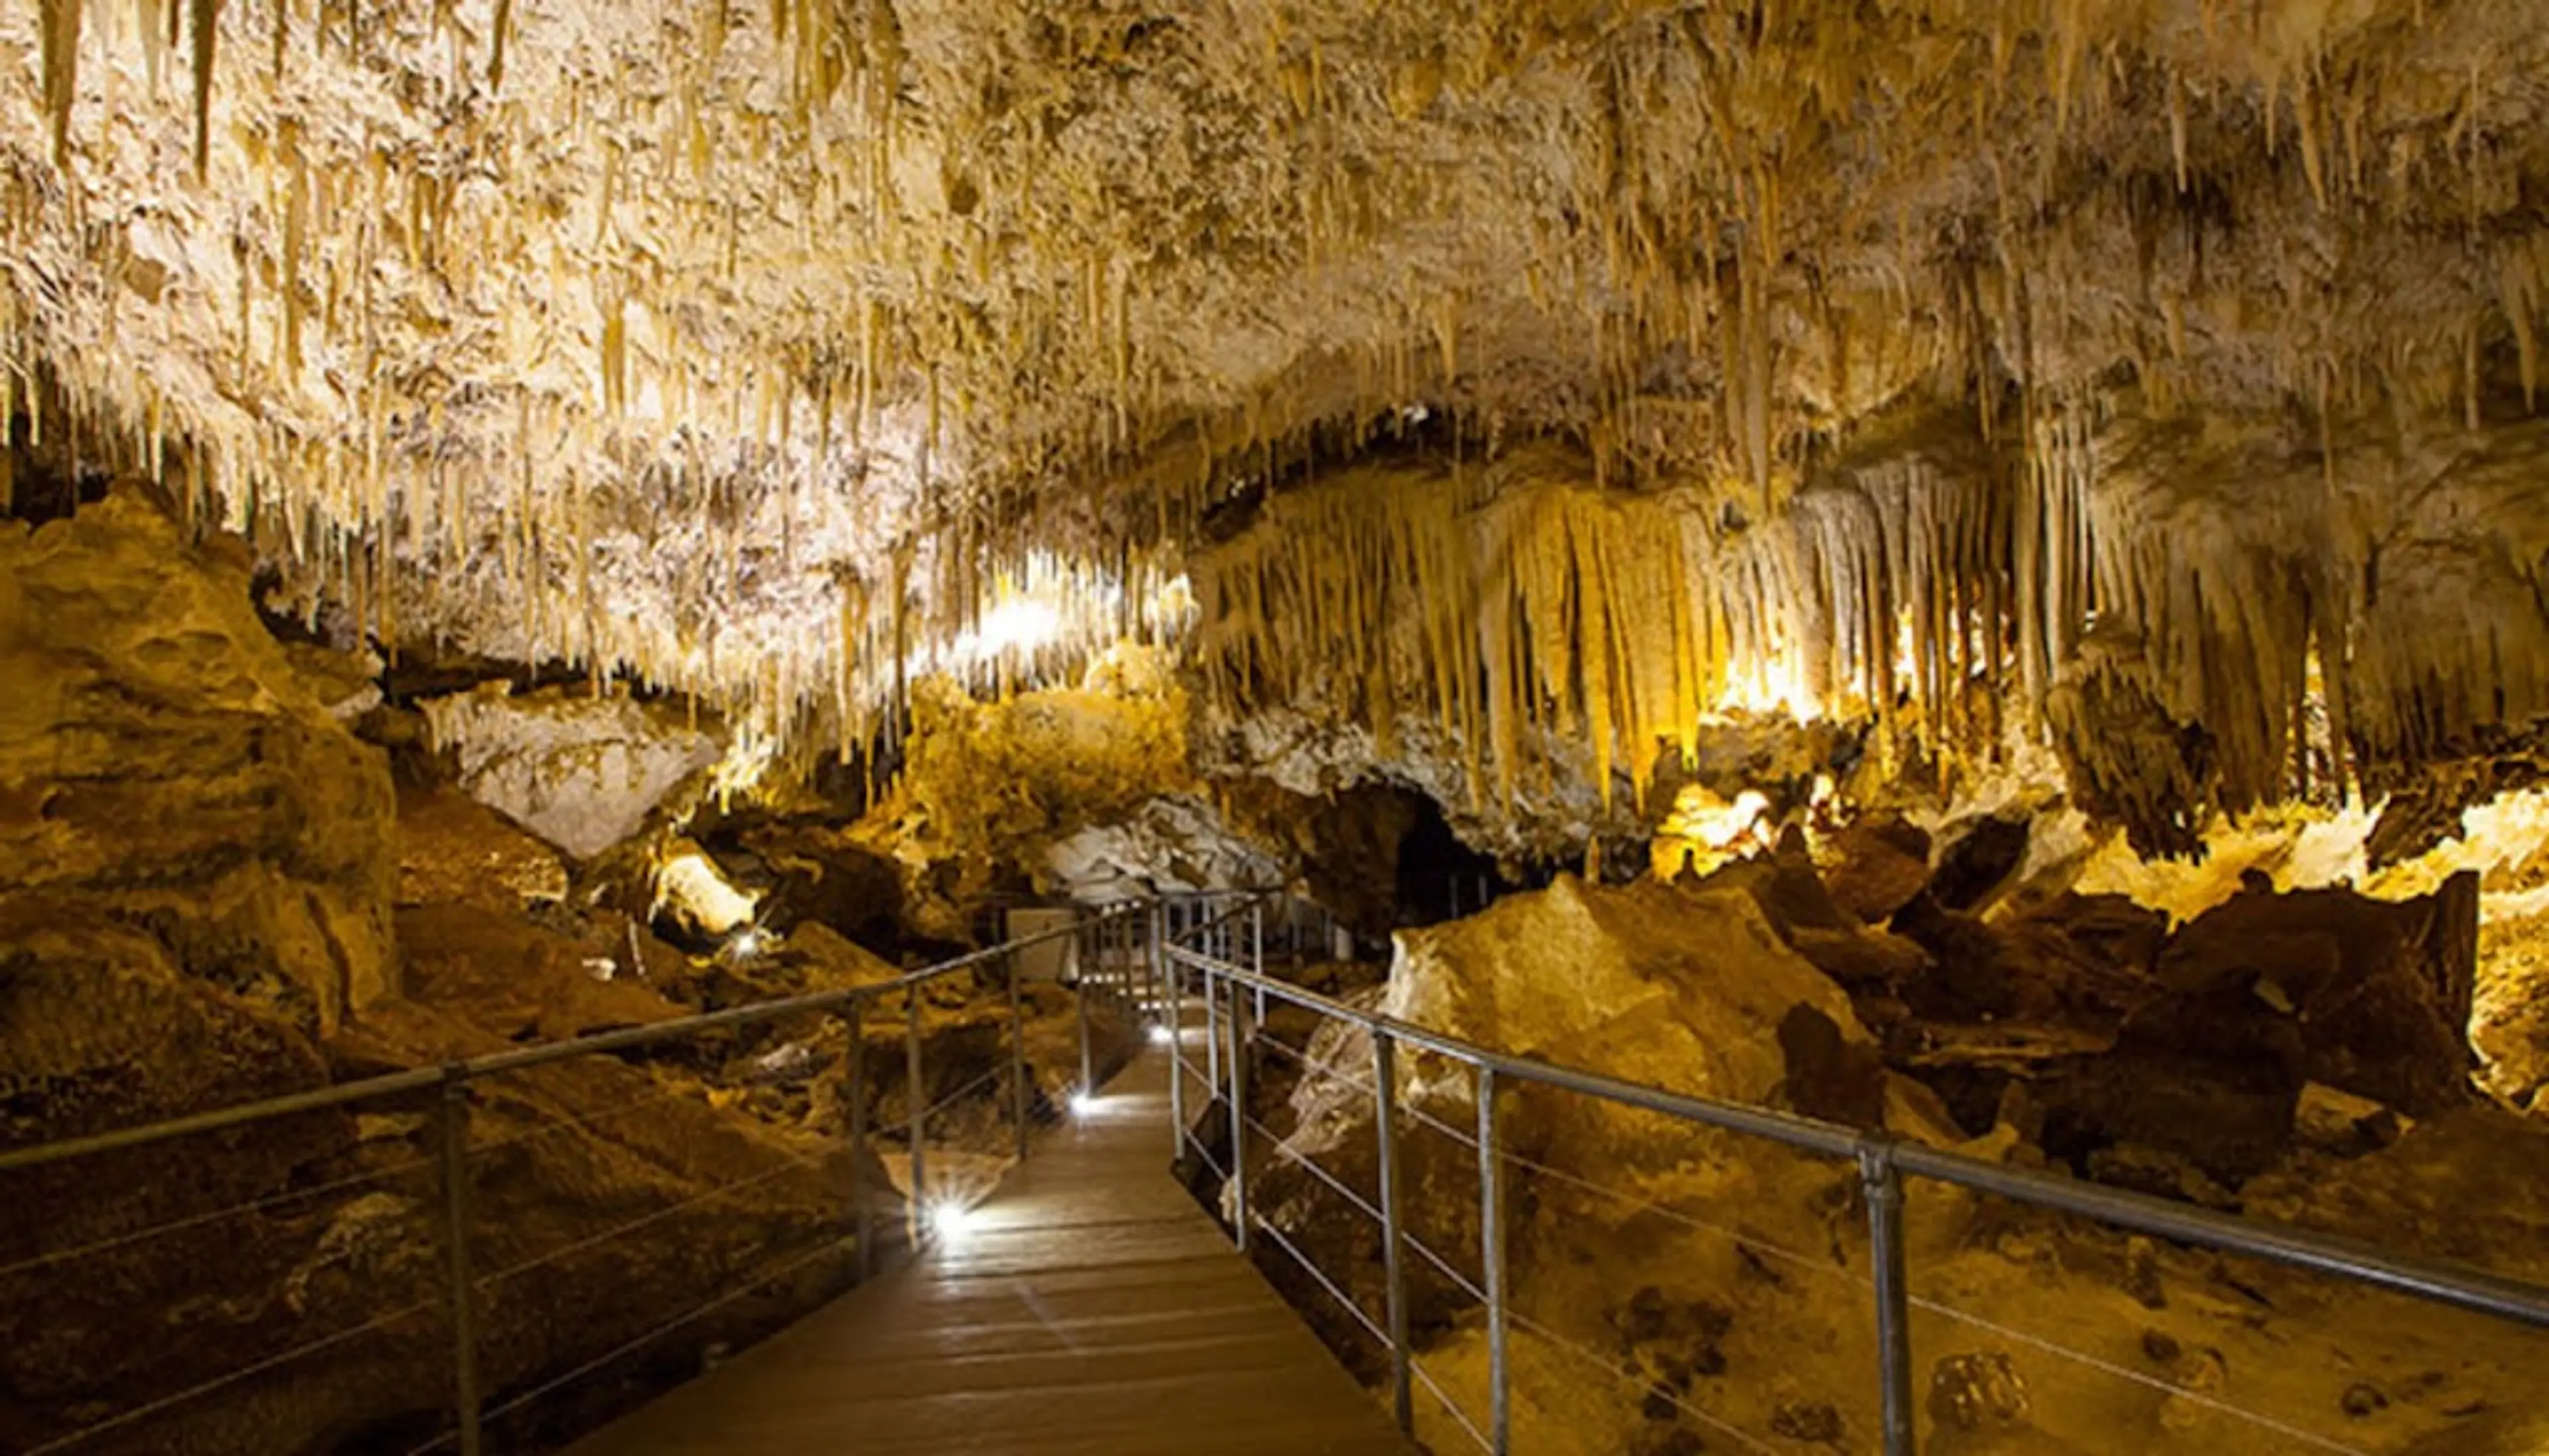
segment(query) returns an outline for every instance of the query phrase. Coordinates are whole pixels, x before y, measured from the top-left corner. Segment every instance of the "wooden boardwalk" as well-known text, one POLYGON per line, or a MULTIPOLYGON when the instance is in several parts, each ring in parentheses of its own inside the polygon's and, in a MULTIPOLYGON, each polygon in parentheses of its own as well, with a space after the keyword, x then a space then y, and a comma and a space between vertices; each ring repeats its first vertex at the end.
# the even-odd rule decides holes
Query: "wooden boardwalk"
POLYGON ((959 1235, 569 1449, 569 1456, 774 1456, 836 1451, 878 1456, 1012 1453, 1016 1456, 1413 1456, 1379 1403, 1361 1389, 1169 1175, 1167 1055, 1151 1047, 1109 1085, 1088 1117, 1049 1134, 959 1235))

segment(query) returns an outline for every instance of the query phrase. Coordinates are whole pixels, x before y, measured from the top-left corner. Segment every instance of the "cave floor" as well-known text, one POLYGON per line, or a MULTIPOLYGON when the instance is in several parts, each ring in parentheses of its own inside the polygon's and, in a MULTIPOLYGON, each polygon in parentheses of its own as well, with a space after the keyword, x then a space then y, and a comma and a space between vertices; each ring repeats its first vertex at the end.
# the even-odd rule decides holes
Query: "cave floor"
POLYGON ((825 1438, 854 1437, 863 1456, 909 1452, 1141 1456, 1145 1453, 1412 1453, 1388 1419, 1169 1175, 1168 1058, 1153 1046, 1116 1077, 1092 1112, 1048 1137, 958 1234, 727 1363, 570 1448, 570 1456, 748 1456, 825 1448, 825 1438))

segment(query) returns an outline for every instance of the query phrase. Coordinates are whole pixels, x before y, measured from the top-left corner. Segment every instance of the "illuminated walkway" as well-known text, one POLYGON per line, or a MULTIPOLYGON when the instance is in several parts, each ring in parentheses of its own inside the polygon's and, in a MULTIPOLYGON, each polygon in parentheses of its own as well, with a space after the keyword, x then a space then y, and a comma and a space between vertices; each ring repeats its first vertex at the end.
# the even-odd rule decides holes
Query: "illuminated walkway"
POLYGON ((1380 1404, 1361 1390, 1169 1175, 1168 1060, 1153 1046, 1115 1079, 1087 1118, 1052 1134, 959 1235, 573 1447, 569 1456, 796 1456, 816 1452, 1130 1456, 1258 1453, 1274 1456, 1410 1456, 1380 1404))

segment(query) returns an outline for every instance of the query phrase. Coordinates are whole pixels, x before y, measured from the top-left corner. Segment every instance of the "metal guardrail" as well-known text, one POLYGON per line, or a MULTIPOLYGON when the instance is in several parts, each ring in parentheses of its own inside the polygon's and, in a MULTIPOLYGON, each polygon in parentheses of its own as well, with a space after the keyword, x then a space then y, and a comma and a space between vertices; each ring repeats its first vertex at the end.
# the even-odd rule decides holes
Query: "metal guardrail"
MULTIPOLYGON (((1005 1082, 1017 1156, 1025 1156, 1032 1110, 1016 954, 1058 939, 1077 941, 1079 1088, 1091 1088, 1102 1069, 1091 1008, 1104 1005, 1170 1043, 1176 1150, 1193 1150, 1226 1184, 1241 1248, 1261 1237, 1305 1268, 1389 1352, 1391 1404, 1402 1428, 1413 1430, 1413 1392, 1426 1389, 1485 1450, 1511 1448, 1510 1335, 1517 1327, 1617 1374, 1617 1365, 1516 1311, 1507 1281, 1508 1170, 1584 1180, 1518 1156, 1503 1143, 1497 1089, 1534 1083, 1854 1165, 1866 1198, 1871 1277, 1854 1281, 1870 1292, 1877 1320, 1879 1401, 1887 1456, 1913 1451, 1910 1310, 1929 1309, 2035 1344, 2040 1340, 1910 1296, 1902 1231, 1903 1180, 1917 1176, 2172 1240, 2259 1258, 2540 1328, 2549 1328, 2549 1291, 2470 1270, 1919 1145, 1830 1123, 1664 1090, 1499 1052, 1324 997, 1268 973, 1270 956, 1324 957, 1331 930, 1315 907, 1269 917, 1272 891, 1236 891, 1140 901, 862 988, 796 997, 384 1076, 75 1139, 0 1151, 0 1175, 321 1111, 433 1098, 436 1113, 430 1155, 317 1186, 288 1190, 0 1265, 1 1281, 247 1212, 410 1174, 433 1186, 443 1258, 441 1298, 403 1306, 29 1446, 28 1456, 78 1451, 225 1387, 386 1327, 442 1312, 452 1354, 451 1425, 412 1449, 481 1452, 485 1425, 820 1260, 849 1252, 867 1278, 880 1248, 860 1155, 851 1157, 850 1231, 752 1270, 749 1277, 625 1341, 489 1405, 479 1374, 479 1295, 596 1243, 635 1234, 761 1180, 734 1182, 499 1270, 479 1271, 472 1236, 470 1156, 639 1111, 688 1090, 471 1146, 470 1089, 501 1076, 581 1058, 659 1046, 809 1013, 851 1013, 862 1027, 879 1001, 903 994, 910 1181, 905 1247, 927 1239, 929 1120, 1005 1082), (1373 1098, 1378 1184, 1368 1201, 1305 1157, 1296 1159, 1383 1228, 1383 1309, 1369 1315, 1256 1214, 1250 1186, 1250 1137, 1286 1151, 1247 1111, 1255 1061, 1275 1049, 1373 1098), (998 964, 1005 984, 1008 1064, 928 1103, 919 992, 939 978, 998 964), (1474 1149, 1480 1170, 1476 1279, 1411 1230, 1403 1199, 1404 1139, 1412 1124, 1474 1149), (1420 1363, 1410 1335, 1409 1277, 1419 1259, 1484 1308, 1489 1409, 1474 1420, 1420 1363), (1272 999, 1362 1029, 1373 1047, 1368 1075, 1329 1065, 1256 1034, 1272 999), (1476 1080, 1474 1127, 1449 1125, 1400 1096, 1401 1049, 1429 1052, 1467 1066, 1476 1080), (1187 1083, 1196 1077, 1227 1114, 1231 1166, 1222 1167, 1190 1127, 1187 1083), (1202 1001, 1203 1056, 1187 1054, 1188 1015, 1202 1001)), ((848 1038, 846 1142, 868 1147, 866 1036, 848 1038)), ((1747 1448, 1766 1447, 1658 1385, 1649 1393, 1747 1448)), ((1657 1209, 1772 1257, 1811 1265, 1811 1257, 1657 1209)), ((2353 1449, 2233 1410, 2303 1443, 2340 1452, 2353 1449)), ((2056 1350, 2124 1378, 2191 1393, 2068 1350, 2056 1350)))
POLYGON ((412 1449, 412 1456, 443 1448, 480 1456, 486 1424, 824 1258, 850 1254, 861 1282, 874 1275, 881 1246, 867 1175, 869 1145, 868 1015, 894 996, 902 996, 907 1116, 902 1132, 910 1160, 903 1247, 916 1248, 930 1237, 930 1121, 1005 1086, 1006 1120, 1014 1124, 1014 1156, 1027 1156, 1033 1109, 1018 953, 1065 938, 1079 946, 1076 1012, 1081 1091, 1091 1086, 1100 1069, 1091 1014, 1093 1004, 1109 1004, 1129 1023, 1142 1014, 1136 989, 1158 958, 1139 951, 1157 923, 1148 903, 1096 910, 1074 924, 994 946, 871 985, 776 1000, 370 1078, 91 1136, 0 1150, 0 1176, 323 1112, 432 1101, 434 1123, 428 1154, 314 1187, 290 1189, 34 1254, 0 1266, 0 1281, 40 1274, 55 1278, 76 1261, 180 1232, 200 1233, 232 1218, 410 1175, 432 1187, 441 1249, 441 1293, 236 1365, 214 1378, 137 1401, 75 1429, 42 1433, 21 1456, 76 1452, 116 1435, 128 1438, 216 1391, 441 1310, 451 1352, 450 1425, 412 1449), (571 1122, 471 1145, 472 1089, 513 1073, 619 1052, 661 1047, 809 1014, 844 1014, 852 1023, 846 1046, 846 1142, 851 1149, 845 1232, 752 1270, 749 1278, 608 1351, 490 1406, 481 1379, 480 1301, 507 1282, 822 1161, 787 1155, 763 1174, 710 1185, 705 1192, 500 1269, 480 1270, 473 1235, 471 1156, 614 1119, 697 1092, 687 1087, 571 1122), (1004 984, 1006 1062, 933 1103, 927 1096, 922 992, 945 977, 995 966, 1004 984))
MULTIPOLYGON (((1500 1145, 1497 1089, 1508 1084, 1538 1084, 1855 1165, 1866 1203, 1876 1328, 1883 1450, 1890 1456, 1913 1456, 1916 1430, 1909 1314, 1915 1305, 2037 1344, 2042 1342, 1910 1295, 1903 1228, 1904 1181, 1917 1177, 2187 1244, 2332 1276, 2458 1310, 2549 1330, 2549 1290, 2440 1261, 2394 1254, 2355 1240, 2305 1232, 2065 1177, 1992 1162, 1845 1126, 1658 1088, 1508 1054, 1352 1006, 1270 975, 1253 940, 1246 964, 1234 955, 1233 925, 1262 926, 1266 899, 1259 896, 1161 940, 1178 1157, 1193 1151, 1224 1180, 1234 1239, 1246 1251, 1256 1233, 1282 1236, 1259 1218, 1250 1198, 1248 1133, 1267 1131, 1246 1113, 1253 1052, 1274 1046, 1372 1097, 1377 1147, 1377 1207, 1348 1192, 1348 1201, 1378 1221, 1382 1234, 1385 1330, 1286 1241, 1283 1249, 1389 1351, 1392 1406, 1401 1428, 1413 1434, 1412 1389, 1422 1382, 1485 1451, 1505 1456, 1511 1446, 1509 1331, 1518 1320, 1506 1286, 1507 1167, 1516 1165, 1581 1181, 1512 1155, 1500 1145), (1479 1168, 1479 1280, 1474 1283, 1411 1233, 1403 1206, 1403 1119, 1410 1116, 1476 1149, 1479 1168), (1484 1307, 1490 1404, 1482 1427, 1419 1368, 1409 1334, 1407 1256, 1422 1256, 1484 1307), (1253 1035, 1270 997, 1364 1031, 1373 1049, 1369 1081, 1253 1035), (1475 1080, 1476 1128, 1467 1134, 1401 1102, 1397 1078, 1402 1047, 1433 1053, 1467 1066, 1475 1080), (1222 1168, 1184 1117, 1188 1058, 1183 1008, 1197 994, 1205 1010, 1204 1087, 1229 1112, 1230 1167, 1222 1168)), ((2354 1449, 2197 1395, 2202 1402, 2324 1450, 2354 1449)), ((1651 1391, 1752 1449, 1769 1449, 1657 1385, 1651 1391)), ((1538 1325, 1534 1332, 1606 1366, 1613 1363, 1538 1325)), ((2129 1379, 2155 1383, 2069 1350, 2059 1350, 2129 1379)), ((1343 1184, 1313 1164, 1312 1174, 1342 1193, 1343 1184)))

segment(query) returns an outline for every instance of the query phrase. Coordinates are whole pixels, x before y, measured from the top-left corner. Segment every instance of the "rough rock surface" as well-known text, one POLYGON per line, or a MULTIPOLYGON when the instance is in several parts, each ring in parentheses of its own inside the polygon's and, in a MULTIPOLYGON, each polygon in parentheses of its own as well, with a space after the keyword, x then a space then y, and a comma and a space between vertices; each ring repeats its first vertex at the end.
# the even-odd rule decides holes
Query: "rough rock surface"
POLYGON ((1787 1073, 1774 1041, 1760 1036, 1799 1006, 1811 1007, 1855 1041, 1867 1040, 1841 989, 1785 945, 1750 895, 1727 889, 1684 889, 1642 880, 1617 888, 1596 888, 1563 874, 1546 891, 1505 897, 1476 917, 1401 934, 1381 1011, 1389 1015, 1503 1050, 1578 1066, 1598 1060, 1623 1075, 1701 1095, 1755 1102, 1770 1100, 1787 1073))
POLYGON ((1128 652, 1089 672, 1079 686, 1027 693, 996 702, 978 702, 945 679, 921 684, 903 770, 894 788, 852 831, 853 842, 893 861, 903 876, 903 915, 908 929, 946 942, 968 940, 970 907, 994 889, 1025 889, 1046 868, 1051 848, 1090 826, 1124 821, 1153 800, 1192 788, 1187 736, 1187 700, 1165 655, 1128 652))
POLYGON ((354 739, 260 622, 248 601, 248 561, 218 539, 192 546, 159 510, 129 491, 35 530, 0 521, 0 899, 42 898, 52 917, 124 927, 157 940, 177 972, 264 1006, 311 1031, 330 1027, 397 987, 388 915, 393 879, 391 781, 381 753, 354 739))
POLYGON ((1189 796, 1156 797, 1116 822, 1084 828, 1048 846, 1037 878, 1041 886, 1092 904, 1147 894, 1277 884, 1283 881, 1282 865, 1265 851, 1234 833, 1214 808, 1189 796))
POLYGON ((599 699, 554 687, 517 696, 508 682, 492 682, 472 691, 424 701, 436 748, 454 756, 460 784, 469 794, 577 859, 591 858, 637 833, 666 798, 719 760, 724 752, 713 737, 685 725, 679 711, 621 696, 599 699))
POLYGON ((398 876, 395 898, 399 905, 472 905, 503 915, 518 915, 532 903, 565 901, 569 886, 568 871, 557 851, 467 796, 449 790, 402 787, 397 802, 395 828, 398 876))
MULTIPOLYGON (((1809 937, 1871 938, 1791 847, 1696 880, 1512 896, 1468 921, 1403 935, 1387 990, 1355 998, 1422 1024, 1637 1081, 1722 1092, 1954 1143, 1955 1123, 1886 1059, 1952 1090, 1976 1156, 2040 1165, 2050 1150, 2117 1184, 2540 1278, 2536 1184, 2549 1175, 2549 1138, 2468 1096, 2466 1041, 2413 1035, 2373 1037, 2345 1010, 2359 996, 2391 1010, 2453 1004, 2466 993, 2472 883, 2392 905, 2340 891, 2244 894, 2179 930, 2119 896, 2013 897, 1990 919, 1942 909, 1921 884, 1915 925, 1992 959, 2031 1021, 1904 1027, 1963 1036, 1878 1045, 1827 1010, 1841 990, 1807 963, 1809 937), (2315 1070, 2439 1097, 2439 1117, 2407 1119, 2356 1093, 2289 1079, 2315 1070), (2078 1123, 2093 1094, 2121 1117, 2084 1158, 2078 1123), (1700 1028, 1743 1059, 1715 1063, 1683 1040, 1700 1028), (2144 1044, 2126 1030, 2142 1017, 2172 1029, 2144 1044), (1949 1066, 1995 1093, 1975 1107, 1949 1066), (2229 981, 2253 1007, 2203 999, 2229 981)), ((2516 1451, 2549 1416, 2527 1377, 2527 1331, 1923 1185, 1910 1203, 1919 1347, 1930 1372, 1923 1446, 1962 1456, 2281 1450, 2289 1428, 2366 1452, 2516 1451)), ((1598 1453, 1860 1446, 1873 1439, 1864 1227, 1851 1170, 1524 1087, 1499 1107, 1509 1170, 1517 1443, 1539 1451, 1598 1453)), ((1366 1042, 1277 1016, 1251 1112, 1288 1138, 1252 1167, 1259 1208, 1370 1317, 1380 1310, 1370 1219, 1294 1161, 1306 1157, 1369 1202, 1375 1189, 1366 1042)), ((1466 1078, 1420 1054, 1401 1054, 1405 1198, 1415 1235, 1474 1284, 1477 1178, 1466 1078)), ((1421 1363, 1469 1411, 1483 1410, 1485 1356, 1473 1300, 1423 1255, 1408 1266, 1421 1363)), ((1279 1251, 1260 1261, 1349 1362, 1378 1376, 1369 1339, 1279 1251)), ((1926 962, 1851 990, 1862 1008, 1949 973, 1926 962)), ((1423 1398, 1421 1432, 1450 1446, 1467 1438, 1423 1398)), ((1970 990, 1938 1002, 1975 1014, 1970 990)), ((2384 1014, 2389 1033, 2429 1025, 2384 1014)))
POLYGON ((742 830, 739 847, 720 842, 716 851, 721 864, 733 865, 748 856, 750 869, 770 881, 757 910, 758 922, 786 934, 806 923, 818 923, 860 944, 885 944, 898 934, 902 914, 903 878, 896 863, 832 825, 789 820, 742 830))

